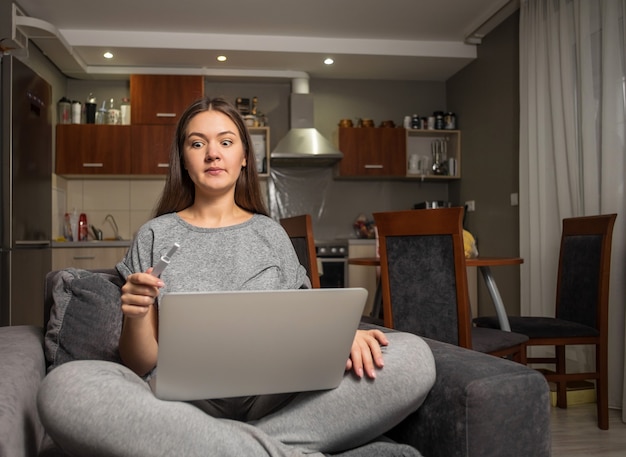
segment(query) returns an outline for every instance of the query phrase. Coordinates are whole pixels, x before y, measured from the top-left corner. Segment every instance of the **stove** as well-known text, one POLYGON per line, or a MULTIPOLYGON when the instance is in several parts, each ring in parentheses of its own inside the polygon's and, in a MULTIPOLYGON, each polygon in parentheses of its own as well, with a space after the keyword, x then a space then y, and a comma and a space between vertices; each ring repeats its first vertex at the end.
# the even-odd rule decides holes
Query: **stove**
POLYGON ((320 275, 320 283, 322 288, 344 288, 347 284, 347 274, 348 244, 347 240, 331 240, 327 241, 315 240, 316 254, 318 261, 318 267, 320 275))
POLYGON ((328 258, 344 257, 348 257, 348 242, 344 240, 316 241, 315 240, 316 254, 318 258, 322 257, 323 258, 330 257, 328 258))

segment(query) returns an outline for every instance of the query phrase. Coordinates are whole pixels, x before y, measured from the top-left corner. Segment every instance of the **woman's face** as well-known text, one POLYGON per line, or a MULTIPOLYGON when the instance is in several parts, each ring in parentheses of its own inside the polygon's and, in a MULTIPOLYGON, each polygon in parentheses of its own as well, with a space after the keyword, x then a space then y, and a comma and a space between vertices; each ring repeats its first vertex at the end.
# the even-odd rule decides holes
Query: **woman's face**
POLYGON ((194 116, 188 123, 183 153, 184 165, 196 187, 196 194, 201 193, 216 196, 230 191, 234 192, 235 185, 242 168, 246 165, 245 153, 242 141, 235 123, 226 115, 218 111, 204 111, 194 116))

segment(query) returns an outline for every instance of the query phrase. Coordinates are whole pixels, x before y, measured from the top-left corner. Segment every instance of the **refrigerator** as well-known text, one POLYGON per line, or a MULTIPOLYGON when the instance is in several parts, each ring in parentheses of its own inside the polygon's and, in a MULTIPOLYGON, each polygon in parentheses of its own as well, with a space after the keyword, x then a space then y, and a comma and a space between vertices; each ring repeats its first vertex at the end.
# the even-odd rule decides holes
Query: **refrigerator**
POLYGON ((0 209, 0 325, 43 325, 43 294, 45 275, 51 268, 52 155, 51 86, 26 65, 12 55, 0 56, 0 142, 0 197, 2 205, 0 209))

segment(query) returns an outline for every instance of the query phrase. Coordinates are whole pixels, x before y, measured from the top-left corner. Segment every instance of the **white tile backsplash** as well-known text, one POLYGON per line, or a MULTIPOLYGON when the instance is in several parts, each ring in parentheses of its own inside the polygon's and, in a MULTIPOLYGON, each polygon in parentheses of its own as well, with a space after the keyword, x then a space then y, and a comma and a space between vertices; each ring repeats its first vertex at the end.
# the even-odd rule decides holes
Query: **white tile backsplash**
MULTIPOLYGON (((70 212, 75 208, 78 213, 84 212, 88 218, 88 223, 103 231, 104 238, 114 238, 114 230, 112 224, 105 220, 108 214, 113 215, 118 227, 120 236, 125 239, 129 239, 133 237, 140 226, 148 220, 152 215, 153 210, 161 194, 165 180, 164 178, 145 179, 79 179, 65 180, 57 178, 60 182, 58 187, 66 186, 64 197, 66 202, 57 202, 53 216, 54 238, 62 236, 63 216, 60 209, 65 207, 65 211, 70 212)), ((56 195, 61 196, 63 193, 60 188, 56 195)), ((92 233, 90 229, 90 238, 92 233)))
MULTIPOLYGON (((362 213, 369 215, 376 211, 386 211, 412 208, 414 203, 426 200, 448 200, 447 186, 439 183, 421 183, 413 181, 349 181, 335 180, 329 177, 329 189, 319 198, 323 200, 322 209, 314 206, 308 207, 303 204, 320 192, 319 179, 309 179, 298 193, 289 194, 289 200, 299 205, 291 212, 286 208, 288 215, 310 213, 313 217, 314 231, 318 239, 348 238, 354 236, 352 226, 355 218, 362 213)), ((112 214, 118 224, 120 235, 125 239, 132 238, 141 225, 150 218, 161 194, 165 181, 165 177, 144 179, 78 179, 66 180, 57 176, 55 188, 66 189, 66 211, 71 212, 74 207, 79 212, 85 212, 89 223, 102 230, 105 237, 113 237, 113 229, 109 223, 103 223, 107 214, 112 214)), ((264 197, 268 197, 269 184, 268 180, 260 180, 260 186, 264 197)), ((53 227, 56 232, 62 226, 62 221, 57 220, 61 214, 53 213, 53 227)), ((284 181, 290 176, 284 173, 279 178, 284 181)), ((293 174, 301 181, 300 175, 295 171, 289 171, 293 174)), ((63 233, 53 233, 55 238, 63 233)), ((278 218, 278 213, 271 216, 278 218)))
POLYGON ((126 211, 130 209, 130 181, 126 180, 85 180, 83 187, 83 212, 87 212, 95 210, 109 210, 126 211))
POLYGON ((71 180, 67 182, 67 212, 71 212, 75 209, 80 212, 83 207, 83 180, 71 180))

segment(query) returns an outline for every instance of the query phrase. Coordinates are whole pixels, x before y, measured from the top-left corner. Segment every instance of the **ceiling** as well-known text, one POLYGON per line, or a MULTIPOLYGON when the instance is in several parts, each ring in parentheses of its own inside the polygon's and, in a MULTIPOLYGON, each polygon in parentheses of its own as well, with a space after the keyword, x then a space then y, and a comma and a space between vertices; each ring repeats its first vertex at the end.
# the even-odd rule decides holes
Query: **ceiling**
MULTIPOLYGON (((25 34, 69 77, 89 79, 100 78, 127 78, 130 73, 159 74, 200 74, 218 77, 319 78, 444 81, 475 59, 482 37, 518 8, 520 0, 268 0, 263 2, 246 0, 109 0, 94 2, 82 0, 17 0, 16 37, 25 34), (332 57, 336 63, 330 66, 322 63, 325 57, 332 57), (105 51, 113 52, 115 58, 107 60, 103 57, 105 51), (217 62, 216 57, 222 54, 228 57, 227 62, 217 62)), ((5 49, 10 40, 1 42, 5 49)))

